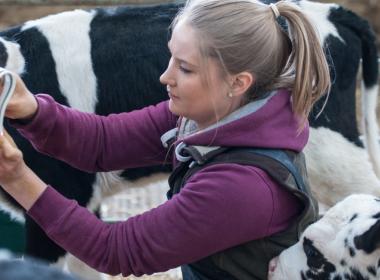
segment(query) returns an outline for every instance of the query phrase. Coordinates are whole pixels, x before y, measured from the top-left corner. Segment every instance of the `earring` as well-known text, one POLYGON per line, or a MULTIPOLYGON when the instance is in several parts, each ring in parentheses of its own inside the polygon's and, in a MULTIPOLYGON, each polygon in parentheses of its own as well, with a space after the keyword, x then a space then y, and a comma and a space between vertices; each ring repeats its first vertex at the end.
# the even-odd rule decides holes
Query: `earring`
POLYGON ((228 97, 232 98, 233 97, 233 93, 231 92, 229 92, 228 95, 228 97))

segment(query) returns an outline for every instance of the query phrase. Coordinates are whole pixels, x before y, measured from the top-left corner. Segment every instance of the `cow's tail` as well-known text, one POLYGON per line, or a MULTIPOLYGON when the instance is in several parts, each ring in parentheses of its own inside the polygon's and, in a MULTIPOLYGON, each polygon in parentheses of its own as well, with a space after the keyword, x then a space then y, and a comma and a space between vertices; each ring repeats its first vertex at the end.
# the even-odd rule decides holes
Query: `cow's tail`
MULTIPOLYGON (((380 178, 380 153, 378 128, 378 124, 376 112, 377 104, 377 98, 379 90, 379 83, 370 84, 366 84, 364 80, 363 80, 361 85, 362 99, 362 121, 361 119, 364 135, 365 141, 364 143, 366 147, 376 175, 380 178)), ((363 58, 363 71, 366 66, 363 58)), ((363 79, 365 78, 365 73, 363 73, 363 79)))
POLYGON ((362 113, 361 122, 363 130, 365 141, 364 143, 376 174, 380 179, 380 149, 379 134, 378 121, 376 111, 378 102, 379 84, 379 66, 377 49, 376 44, 376 38, 367 21, 360 33, 362 45, 362 78, 361 87, 362 113))
POLYGON ((339 23, 345 26, 354 32, 361 40, 362 64, 362 79, 361 88, 362 110, 361 122, 364 136, 364 144, 367 150, 375 172, 380 179, 380 145, 378 131, 378 124, 376 112, 377 104, 377 98, 379 91, 379 75, 378 54, 376 44, 376 36, 368 21, 360 17, 354 13, 339 6, 337 13, 341 15, 338 18, 339 23))

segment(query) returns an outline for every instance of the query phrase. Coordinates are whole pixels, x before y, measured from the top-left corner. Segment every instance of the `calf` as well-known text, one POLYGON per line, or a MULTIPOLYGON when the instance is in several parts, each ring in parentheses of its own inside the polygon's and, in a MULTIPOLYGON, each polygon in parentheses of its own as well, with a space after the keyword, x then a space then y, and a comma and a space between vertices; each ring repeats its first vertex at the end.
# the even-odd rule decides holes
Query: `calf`
MULTIPOLYGON (((166 4, 157 6, 100 8, 91 10, 77 10, 49 16, 28 22, 0 33, 0 66, 19 73, 32 92, 45 92, 51 94, 57 101, 80 110, 104 115, 137 109, 167 99, 167 93, 164 87, 159 84, 159 77, 166 67, 169 57, 167 46, 169 24, 181 5, 177 4, 166 4)), ((355 82, 360 59, 363 59, 364 98, 369 101, 365 103, 366 135, 371 144, 367 145, 374 157, 372 161, 377 162, 377 145, 373 134, 377 134, 377 123, 374 116, 377 91, 377 57, 373 34, 367 22, 336 4, 322 4, 301 0, 296 2, 315 22, 321 35, 322 43, 328 51, 334 83, 327 103, 319 118, 315 117, 325 103, 325 99, 318 103, 309 121, 313 127, 325 127, 335 132, 334 136, 359 144, 359 134, 356 126, 355 109, 355 82)), ((12 127, 6 127, 24 154, 25 161, 45 182, 53 186, 64 195, 77 200, 83 206, 95 211, 103 197, 122 188, 138 184, 145 176, 155 174, 168 171, 167 167, 162 166, 105 173, 90 174, 72 168, 64 163, 38 153, 12 127)), ((54 262, 64 254, 64 250, 52 243, 32 220, 26 216, 27 254, 54 262)), ((20 207, 5 194, 0 194, 3 208, 12 209, 20 212, 20 207)), ((318 157, 318 153, 328 147, 320 145, 310 158, 319 169, 322 161, 335 159, 318 157)), ((359 150, 368 164, 368 169, 361 172, 374 174, 363 149, 359 150)), ((323 173, 316 173, 316 177, 328 176, 323 173)), ((337 175, 334 170, 329 170, 333 175, 337 175)), ((339 157, 337 164, 341 164, 339 157)), ((338 189, 346 186, 340 185, 338 189)))
POLYGON ((269 280, 283 280, 287 279, 298 280, 314 280, 319 279, 323 280, 344 279, 364 279, 368 280, 375 279, 379 279, 380 275, 379 258, 380 260, 380 199, 374 196, 365 194, 357 194, 349 196, 328 210, 320 220, 308 227, 302 235, 300 241, 296 244, 282 252, 279 257, 272 260, 269 265, 269 280))

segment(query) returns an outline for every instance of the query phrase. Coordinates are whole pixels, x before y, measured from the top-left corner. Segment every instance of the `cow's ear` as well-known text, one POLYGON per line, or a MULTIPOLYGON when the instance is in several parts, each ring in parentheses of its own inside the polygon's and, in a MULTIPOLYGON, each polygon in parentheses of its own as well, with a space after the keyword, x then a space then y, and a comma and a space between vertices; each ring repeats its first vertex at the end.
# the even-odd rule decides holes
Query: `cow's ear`
POLYGON ((354 241, 355 247, 360 250, 360 249, 365 251, 368 254, 372 253, 376 249, 380 248, 380 220, 377 220, 377 221, 369 230, 365 232, 361 235, 355 236, 354 241))

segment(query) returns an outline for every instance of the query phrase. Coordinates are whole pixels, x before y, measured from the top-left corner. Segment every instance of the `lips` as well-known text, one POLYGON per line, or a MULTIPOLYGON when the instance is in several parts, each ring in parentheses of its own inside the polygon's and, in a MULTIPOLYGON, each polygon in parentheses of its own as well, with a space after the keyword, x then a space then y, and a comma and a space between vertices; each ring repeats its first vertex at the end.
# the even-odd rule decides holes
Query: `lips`
POLYGON ((166 86, 166 87, 168 94, 169 98, 174 99, 178 99, 179 97, 175 95, 171 92, 171 89, 169 85, 166 86))
POLYGON ((178 97, 174 95, 170 92, 168 92, 169 97, 172 99, 178 99, 178 97))

